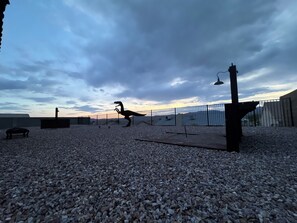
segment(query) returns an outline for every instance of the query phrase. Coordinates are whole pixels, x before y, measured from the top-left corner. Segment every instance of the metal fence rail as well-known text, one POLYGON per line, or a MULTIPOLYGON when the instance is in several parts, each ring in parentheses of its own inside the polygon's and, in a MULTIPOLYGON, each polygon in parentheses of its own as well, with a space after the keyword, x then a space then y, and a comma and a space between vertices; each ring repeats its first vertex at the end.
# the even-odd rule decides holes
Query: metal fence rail
MULTIPOLYGON (((168 126, 182 126, 186 125, 197 126, 225 126, 225 111, 224 104, 213 104, 211 105, 206 105, 186 107, 165 109, 142 111, 136 111, 139 113, 146 114, 146 116, 136 116, 132 117, 132 125, 145 125, 168 126)), ((242 125, 245 126, 288 126, 293 126, 291 99, 287 98, 283 100, 271 100, 259 101, 259 104, 255 110, 245 115, 242 119, 242 125)), ((126 125, 127 121, 120 115, 115 112, 114 113, 110 113, 94 115, 91 116, 91 123, 97 125, 126 125)))

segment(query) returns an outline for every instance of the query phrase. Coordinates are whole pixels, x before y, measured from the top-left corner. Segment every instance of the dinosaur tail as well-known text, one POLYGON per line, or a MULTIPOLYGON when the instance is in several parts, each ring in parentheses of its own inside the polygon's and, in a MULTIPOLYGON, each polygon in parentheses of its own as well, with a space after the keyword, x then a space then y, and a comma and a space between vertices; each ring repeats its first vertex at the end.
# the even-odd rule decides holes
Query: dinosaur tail
POLYGON ((145 116, 147 114, 142 114, 135 112, 132 111, 131 113, 133 113, 130 115, 137 116, 145 116))

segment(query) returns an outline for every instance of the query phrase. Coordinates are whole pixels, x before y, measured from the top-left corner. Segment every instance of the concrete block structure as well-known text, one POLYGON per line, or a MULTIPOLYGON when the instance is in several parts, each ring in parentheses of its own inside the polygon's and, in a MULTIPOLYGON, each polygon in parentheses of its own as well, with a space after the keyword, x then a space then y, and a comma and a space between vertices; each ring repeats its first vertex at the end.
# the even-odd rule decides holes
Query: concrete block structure
MULTIPOLYGON (((25 127, 23 128, 30 127, 36 127, 41 126, 41 120, 52 119, 51 117, 29 117, 29 115, 17 114, 0 114, 0 129, 6 129, 16 127, 25 127)), ((89 125, 90 123, 90 117, 63 117, 70 120, 70 125, 89 125)))

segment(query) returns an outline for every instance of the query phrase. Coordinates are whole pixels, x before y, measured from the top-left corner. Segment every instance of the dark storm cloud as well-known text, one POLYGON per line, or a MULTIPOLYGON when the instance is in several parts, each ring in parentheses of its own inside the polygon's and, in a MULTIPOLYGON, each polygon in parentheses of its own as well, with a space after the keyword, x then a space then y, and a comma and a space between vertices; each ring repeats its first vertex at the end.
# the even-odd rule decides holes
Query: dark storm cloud
MULTIPOLYGON (((213 99, 211 90, 222 92, 227 88, 214 88, 209 84, 215 81, 215 75, 218 71, 227 70, 231 62, 238 65, 239 75, 266 67, 272 68, 269 78, 277 78, 281 71, 285 72, 288 77, 293 77, 294 73, 289 71, 294 71, 296 67, 294 60, 297 53, 295 39, 285 33, 297 34, 297 27, 289 24, 284 27, 281 18, 281 13, 285 10, 278 0, 266 2, 260 0, 250 1, 201 1, 193 0, 181 1, 177 0, 151 1, 139 1, 135 0, 119 1, 67 1, 99 22, 98 25, 98 31, 96 41, 90 41, 85 47, 85 55, 90 60, 90 65, 86 72, 85 80, 90 85, 98 87, 113 83, 119 83, 127 89, 116 96, 125 96, 157 100, 170 100, 192 96, 199 96, 213 99), (169 82, 179 77, 193 83, 203 79, 203 84, 181 85, 177 88, 170 88, 169 82)), ((77 35, 86 35, 87 32, 81 32, 77 35)), ((246 91, 244 95, 252 94, 252 92, 246 91)), ((262 87, 257 91, 262 91, 262 87)))
MULTIPOLYGON (((38 93, 50 93, 56 96, 61 96, 59 91, 59 87, 65 87, 65 77, 72 77, 74 72, 65 70, 59 68, 59 66, 63 68, 64 67, 51 60, 32 60, 27 57, 28 61, 19 61, 13 66, 9 67, 8 65, 4 66, 0 66, 0 73, 7 77, 0 78, 0 89, 5 90, 23 89, 31 92, 38 93)), ((64 95, 69 97, 69 93, 64 95)))
MULTIPOLYGON (((27 41, 20 43, 11 39, 13 49, 0 61, 0 89, 7 95, 17 92, 17 97, 48 103, 56 99, 67 98, 67 106, 82 111, 96 112, 98 109, 89 105, 95 100, 104 105, 95 105, 100 108, 111 106, 106 100, 112 101, 138 98, 140 103, 144 103, 148 100, 163 104, 173 100, 197 97, 202 101, 208 102, 230 98, 229 73, 219 75, 226 85, 214 86, 217 71, 226 71, 232 62, 237 65, 240 98, 274 91, 274 84, 280 90, 287 90, 289 83, 296 83, 297 33, 296 18, 297 1, 289 0, 285 3, 280 0, 263 1, 213 0, 209 1, 195 0, 75 0, 62 0, 70 8, 54 3, 59 10, 47 12, 49 21, 43 21, 44 26, 42 30, 53 34, 48 36, 38 29, 33 28, 27 41)), ((36 21, 33 26, 39 27, 40 23, 36 21)), ((27 14, 26 19, 31 17, 27 14)))
MULTIPOLYGON (((25 90, 32 91, 38 93, 46 92, 50 92, 52 87, 55 87, 59 81, 56 81, 45 78, 39 79, 41 78, 32 77, 28 77, 24 80, 14 80, 6 78, 1 78, 0 76, 0 90, 25 90)), ((22 75, 21 78, 23 78, 22 75)))

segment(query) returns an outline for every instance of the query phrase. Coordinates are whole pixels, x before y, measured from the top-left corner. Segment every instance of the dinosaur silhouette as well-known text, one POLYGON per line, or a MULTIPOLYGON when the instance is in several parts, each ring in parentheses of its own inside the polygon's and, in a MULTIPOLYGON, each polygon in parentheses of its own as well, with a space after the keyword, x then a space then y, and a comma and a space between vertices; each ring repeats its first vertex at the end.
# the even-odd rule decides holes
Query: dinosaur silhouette
POLYGON ((121 110, 120 110, 117 108, 113 109, 116 111, 120 114, 124 116, 126 120, 127 119, 128 120, 128 124, 125 126, 128 127, 131 125, 131 120, 130 116, 144 116, 147 114, 142 114, 132 111, 128 110, 124 110, 124 107, 122 102, 120 101, 115 101, 114 104, 119 104, 115 107, 120 106, 121 108, 121 110))

